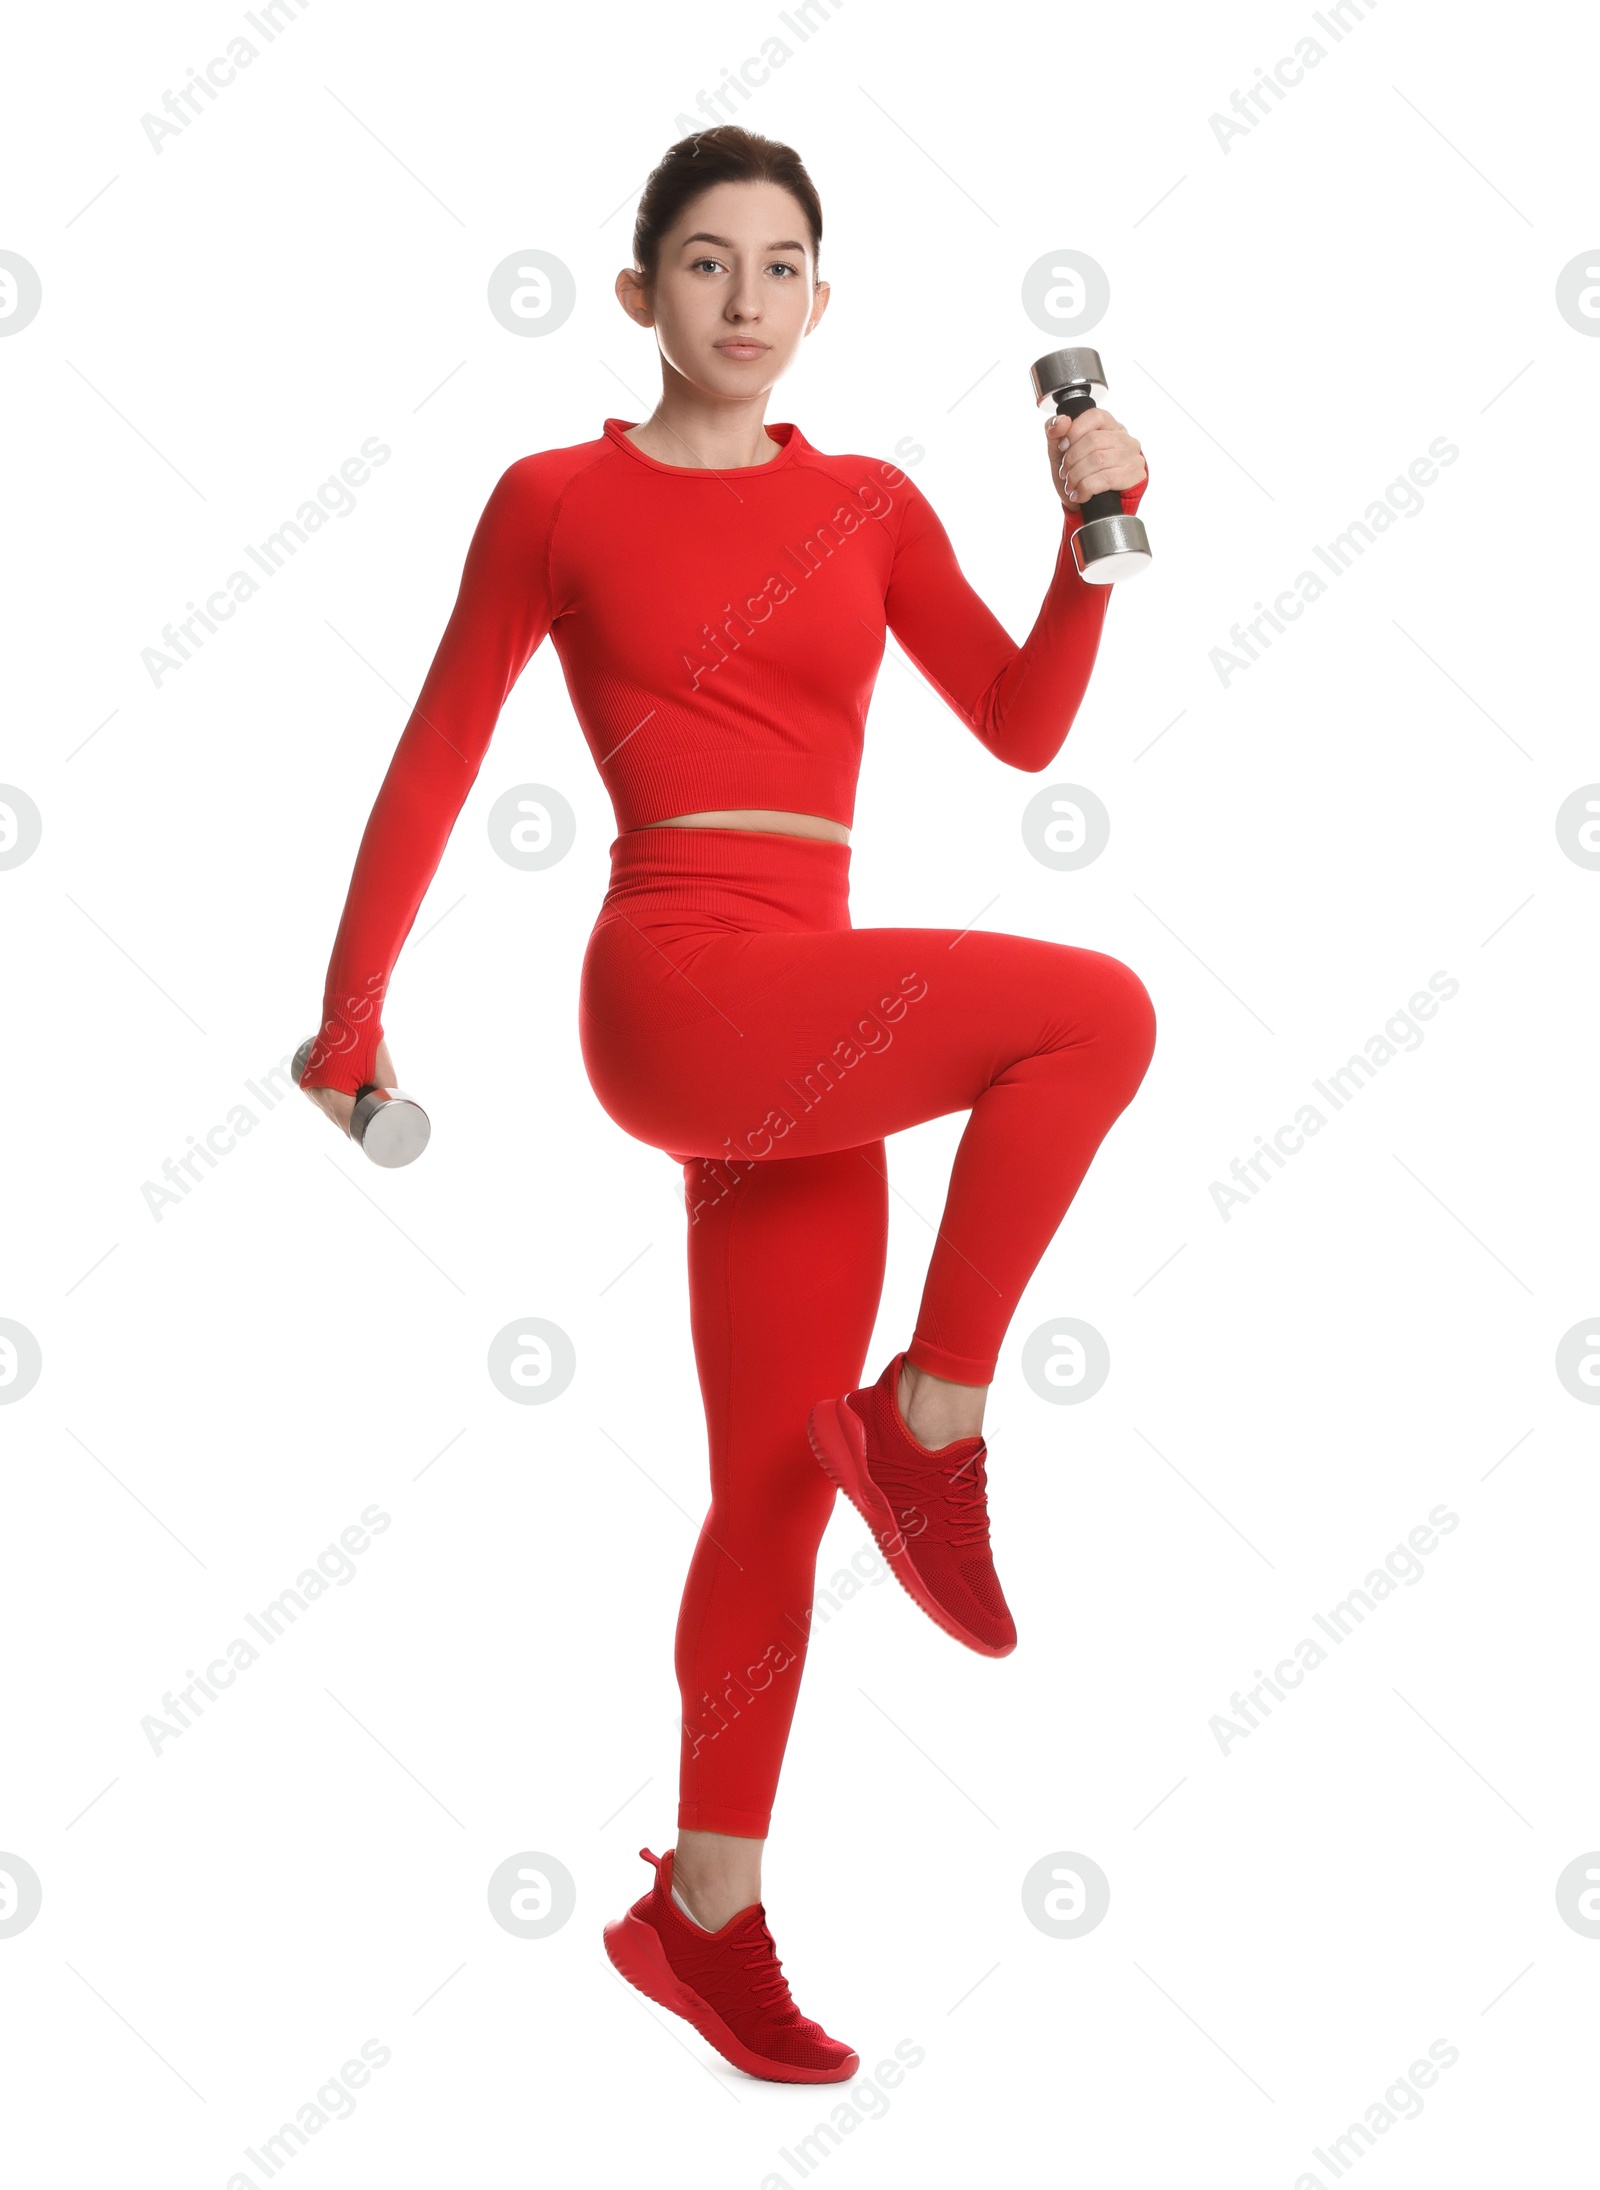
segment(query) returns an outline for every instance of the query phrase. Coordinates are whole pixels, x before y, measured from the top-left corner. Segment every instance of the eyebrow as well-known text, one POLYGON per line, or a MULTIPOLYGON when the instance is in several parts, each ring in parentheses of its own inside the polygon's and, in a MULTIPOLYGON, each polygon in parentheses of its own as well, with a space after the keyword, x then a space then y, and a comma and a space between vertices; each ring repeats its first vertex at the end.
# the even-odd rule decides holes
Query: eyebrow
MULTIPOLYGON (((703 241, 712 243, 727 250, 737 247, 728 239, 705 232, 697 232, 684 239, 684 245, 703 241)), ((806 247, 800 242, 790 240, 781 242, 770 243, 762 248, 769 251, 792 250, 803 252, 806 247)))

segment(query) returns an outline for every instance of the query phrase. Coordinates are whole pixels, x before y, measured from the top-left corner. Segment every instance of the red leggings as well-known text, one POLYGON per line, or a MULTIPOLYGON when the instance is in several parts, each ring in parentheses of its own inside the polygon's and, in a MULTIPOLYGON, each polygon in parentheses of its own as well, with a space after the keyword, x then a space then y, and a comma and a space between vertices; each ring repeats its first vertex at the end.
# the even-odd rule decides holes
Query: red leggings
POLYGON ((1154 1049, 1154 1007, 1140 979, 1116 957, 1069 945, 991 932, 850 926, 848 845, 773 832, 670 826, 627 831, 612 842, 612 880, 585 953, 580 986, 580 1043, 592 1089, 616 1124, 684 1165, 690 1316, 708 1432, 712 1502, 691 1561, 675 1639, 682 1710, 679 1828, 764 1838, 804 1665, 818 1548, 836 1493, 809 1448, 805 1421, 813 1403, 861 1385, 885 1268, 888 1204, 885 1136, 948 1113, 968 1111, 907 1357, 914 1366, 961 1383, 989 1384, 1010 1318, 1105 1134, 1139 1087, 1154 1049))

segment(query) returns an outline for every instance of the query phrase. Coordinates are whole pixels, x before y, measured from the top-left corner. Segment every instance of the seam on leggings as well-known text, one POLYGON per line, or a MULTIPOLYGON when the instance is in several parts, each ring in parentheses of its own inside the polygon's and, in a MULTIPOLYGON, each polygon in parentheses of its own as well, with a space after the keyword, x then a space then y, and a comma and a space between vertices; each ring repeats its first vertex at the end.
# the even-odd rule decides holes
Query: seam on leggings
MULTIPOLYGON (((724 1242, 724 1297, 726 1304, 725 1337, 727 1372, 723 1419, 729 1454, 732 1450, 732 1398, 734 1367, 734 1337, 733 1228, 743 1204, 736 1202, 729 1213, 724 1242)), ((703 1597, 701 1614, 690 1656, 692 1666, 698 1666, 714 1594, 722 1579, 723 1568, 728 1555, 711 1539, 717 1555, 712 1577, 703 1597)), ((699 1761, 691 1743, 689 1761, 699 1787, 699 1761)), ((727 1476, 731 1509, 735 1471, 730 1458, 727 1476)), ((716 1504, 714 1484, 708 1484, 712 1507, 716 1504)), ((694 1707, 697 1721, 701 1705, 697 1698, 694 1707)), ((690 1800, 698 1802, 705 1799, 697 1793, 690 1800)))

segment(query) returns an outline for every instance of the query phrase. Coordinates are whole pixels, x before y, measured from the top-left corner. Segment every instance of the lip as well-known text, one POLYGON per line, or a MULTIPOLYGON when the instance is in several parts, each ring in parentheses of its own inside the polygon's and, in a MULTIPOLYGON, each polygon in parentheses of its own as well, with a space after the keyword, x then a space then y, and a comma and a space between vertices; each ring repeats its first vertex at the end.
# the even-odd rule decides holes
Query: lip
POLYGON ((749 359, 765 354, 770 346, 753 340, 734 338, 720 341, 714 346, 724 353, 738 357, 749 359))

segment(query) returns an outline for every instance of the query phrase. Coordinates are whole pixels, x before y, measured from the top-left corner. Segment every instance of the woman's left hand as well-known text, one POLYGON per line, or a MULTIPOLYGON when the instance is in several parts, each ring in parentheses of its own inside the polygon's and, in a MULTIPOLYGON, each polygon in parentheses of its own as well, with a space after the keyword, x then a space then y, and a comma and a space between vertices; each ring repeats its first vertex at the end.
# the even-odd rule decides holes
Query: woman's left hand
POLYGON ((1096 406, 1073 419, 1059 413, 1045 421, 1052 476, 1061 499, 1070 508, 1078 508, 1094 494, 1107 490, 1127 491, 1139 485, 1147 475, 1140 444, 1107 410, 1096 406))

